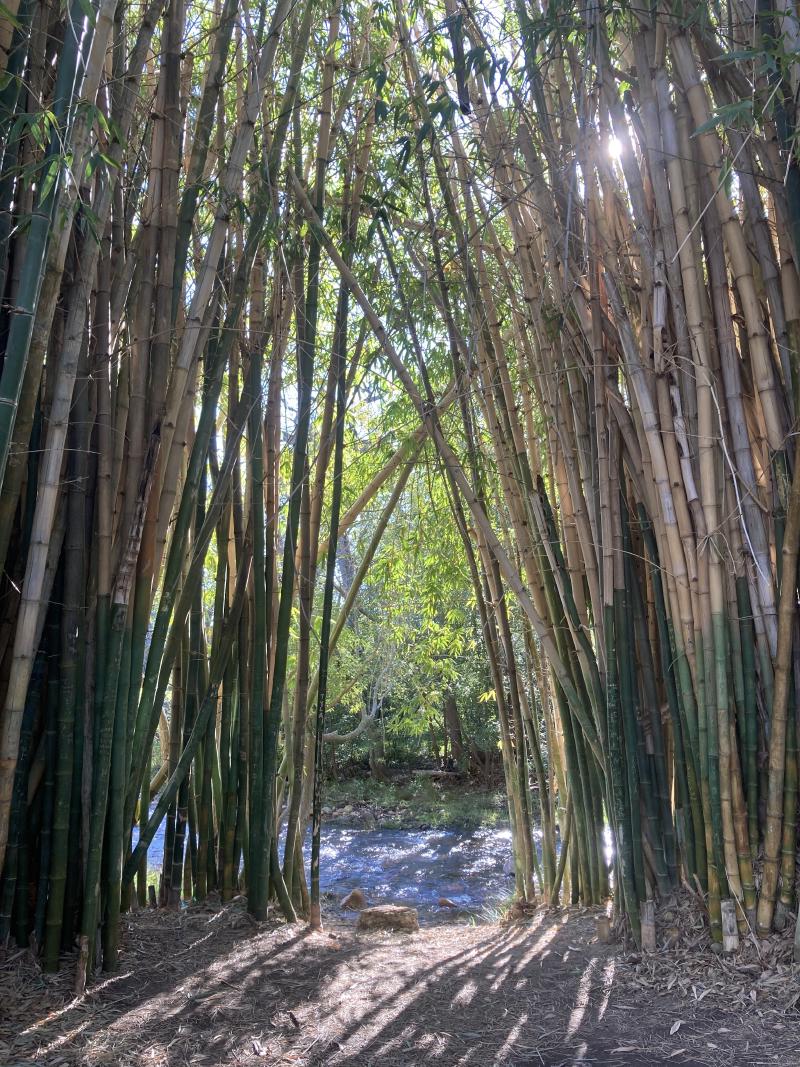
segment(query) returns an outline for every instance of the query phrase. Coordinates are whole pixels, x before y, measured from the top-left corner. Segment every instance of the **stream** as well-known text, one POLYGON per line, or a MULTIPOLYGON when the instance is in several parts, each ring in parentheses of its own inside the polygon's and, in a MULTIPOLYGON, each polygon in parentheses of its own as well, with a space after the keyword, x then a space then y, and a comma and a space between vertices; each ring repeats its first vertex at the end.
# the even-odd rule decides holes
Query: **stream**
POLYGON ((402 903, 418 908, 421 918, 432 918, 443 913, 437 901, 444 896, 463 910, 477 913, 487 906, 496 905, 509 895, 514 889, 511 836, 509 828, 489 828, 467 829, 455 827, 421 830, 381 829, 360 829, 331 823, 322 832, 320 885, 322 892, 342 896, 357 886, 363 891, 370 903, 402 903))
MULTIPOLYGON (((484 908, 499 904, 514 891, 511 831, 506 827, 415 829, 367 829, 332 820, 322 826, 320 891, 330 904, 341 899, 355 888, 361 889, 370 904, 401 903, 418 908, 421 920, 430 922, 452 914, 452 910, 440 908, 437 903, 442 896, 453 902, 461 911, 479 914, 484 908)), ((161 868, 165 828, 163 822, 148 850, 150 870, 161 868)), ((307 871, 310 852, 310 834, 304 847, 307 871)), ((134 830, 134 845, 139 834, 134 830)))

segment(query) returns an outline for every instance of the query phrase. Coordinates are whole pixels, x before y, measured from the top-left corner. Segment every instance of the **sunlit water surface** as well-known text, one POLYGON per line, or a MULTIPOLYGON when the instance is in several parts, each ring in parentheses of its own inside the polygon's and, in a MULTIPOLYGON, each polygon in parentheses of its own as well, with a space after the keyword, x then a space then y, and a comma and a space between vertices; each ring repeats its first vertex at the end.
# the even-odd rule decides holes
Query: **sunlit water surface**
MULTIPOLYGON (((321 845, 321 891, 330 902, 344 897, 354 888, 360 888, 370 903, 400 903, 418 907, 422 920, 430 920, 444 913, 438 902, 444 897, 465 912, 479 914, 506 899, 513 890, 513 864, 510 829, 504 827, 417 829, 365 829, 332 821, 323 825, 321 845)), ((150 869, 160 870, 163 855, 164 827, 163 822, 148 851, 150 869)), ((304 846, 307 871, 310 851, 310 835, 304 846)))

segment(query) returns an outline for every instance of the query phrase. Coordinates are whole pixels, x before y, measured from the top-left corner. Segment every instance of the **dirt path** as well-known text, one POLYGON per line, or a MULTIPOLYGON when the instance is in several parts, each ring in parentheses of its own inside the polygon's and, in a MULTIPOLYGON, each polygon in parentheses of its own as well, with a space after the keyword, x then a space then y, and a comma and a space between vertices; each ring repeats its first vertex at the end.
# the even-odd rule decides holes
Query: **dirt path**
POLYGON ((756 1007, 745 1013, 732 1010, 729 998, 709 981, 709 996, 695 988, 688 998, 647 987, 635 960, 595 941, 592 916, 534 916, 531 922, 507 927, 451 924, 425 929, 417 935, 357 935, 351 925, 334 924, 322 936, 308 937, 300 927, 252 926, 240 904, 217 910, 196 907, 177 916, 146 912, 129 918, 121 969, 79 1001, 69 997, 70 973, 43 977, 28 952, 0 955, 0 1065, 162 1067, 283 1064, 340 1067, 451 1065, 605 1065, 609 1067, 642 1067, 646 1065, 800 1065, 800 1016, 796 1008, 756 1007))

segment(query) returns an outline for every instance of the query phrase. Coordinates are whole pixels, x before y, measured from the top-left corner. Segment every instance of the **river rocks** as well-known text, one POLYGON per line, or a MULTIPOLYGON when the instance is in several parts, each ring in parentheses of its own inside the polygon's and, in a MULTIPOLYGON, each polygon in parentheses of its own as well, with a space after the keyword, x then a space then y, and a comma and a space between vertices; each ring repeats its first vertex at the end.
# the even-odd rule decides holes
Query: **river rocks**
POLYGON ((364 909, 359 916, 356 929, 362 931, 392 931, 415 932, 419 930, 418 911, 414 908, 406 906, 387 904, 364 909))
POLYGON ((327 806, 322 809, 326 818, 343 823, 354 828, 370 830, 378 828, 379 821, 375 813, 369 805, 348 803, 340 806, 327 806))
POLYGON ((351 910, 361 910, 367 907, 367 900, 362 890, 356 888, 349 893, 341 902, 340 906, 344 909, 351 910))

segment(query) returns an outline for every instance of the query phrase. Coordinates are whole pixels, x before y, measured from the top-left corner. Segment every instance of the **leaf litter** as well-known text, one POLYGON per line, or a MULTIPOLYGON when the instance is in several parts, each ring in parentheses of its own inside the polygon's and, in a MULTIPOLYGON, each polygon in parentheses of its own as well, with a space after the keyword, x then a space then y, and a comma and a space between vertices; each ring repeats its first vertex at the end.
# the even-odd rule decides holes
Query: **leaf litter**
POLYGON ((0 1063, 60 1067, 227 1067, 266 1064, 400 1067, 430 1061, 445 1065, 538 1063, 550 1067, 582 1061, 612 1067, 664 1063, 732 1067, 800 1063, 800 974, 791 961, 793 929, 755 945, 748 940, 734 957, 713 955, 702 910, 692 894, 663 902, 657 913, 658 952, 650 956, 631 950, 623 941, 602 945, 594 935, 598 909, 523 910, 519 921, 502 926, 454 920, 410 935, 360 934, 338 914, 326 920, 327 937, 308 936, 303 926, 252 922, 241 898, 225 906, 214 900, 179 911, 144 911, 125 916, 121 969, 113 975, 99 975, 84 997, 73 997, 74 956, 65 957, 58 975, 45 975, 31 952, 17 948, 0 951, 0 1063))

